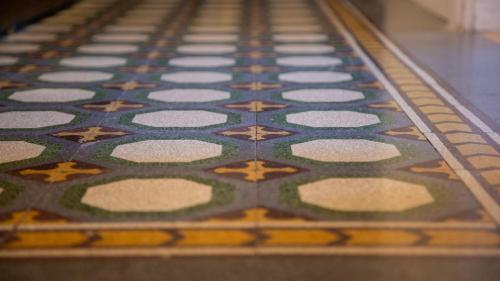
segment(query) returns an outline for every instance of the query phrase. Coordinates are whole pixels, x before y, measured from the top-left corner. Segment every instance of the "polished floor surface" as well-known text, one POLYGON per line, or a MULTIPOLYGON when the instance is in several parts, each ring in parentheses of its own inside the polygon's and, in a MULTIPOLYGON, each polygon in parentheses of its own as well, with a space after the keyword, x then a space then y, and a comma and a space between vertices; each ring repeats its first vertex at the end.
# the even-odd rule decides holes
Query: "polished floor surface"
MULTIPOLYGON (((442 260, 443 280, 448 280, 449 262, 483 280, 495 280, 500 249, 500 170, 499 137, 495 129, 459 101, 378 31, 348 3, 342 0, 294 1, 275 0, 103 1, 85 0, 6 37, 0 43, 0 263, 13 276, 24 276, 73 261, 87 266, 63 267, 74 276, 77 268, 89 274, 92 263, 103 257, 101 276, 108 276, 126 263, 149 264, 143 258, 172 257, 186 270, 191 259, 210 259, 200 267, 222 268, 227 257, 233 262, 277 264, 282 258, 292 270, 303 273, 312 268, 324 268, 327 261, 373 270, 369 260, 380 262, 382 270, 395 264, 422 266, 422 275, 430 275, 442 260)), ((423 280, 412 269, 396 278, 423 280)), ((266 266, 260 265, 249 277, 264 276, 266 266)), ((213 279, 246 280, 233 270, 233 275, 213 279)), ((327 280, 325 273, 314 280, 327 280)), ((286 277, 280 272, 273 280, 286 277)))

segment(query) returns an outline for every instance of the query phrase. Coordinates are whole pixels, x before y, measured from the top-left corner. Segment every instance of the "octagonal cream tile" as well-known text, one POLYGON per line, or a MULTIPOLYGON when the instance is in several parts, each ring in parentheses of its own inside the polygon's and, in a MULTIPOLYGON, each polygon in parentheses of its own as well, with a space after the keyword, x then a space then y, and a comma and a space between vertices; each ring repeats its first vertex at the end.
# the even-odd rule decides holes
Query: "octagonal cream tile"
POLYGON ((238 36, 237 35, 229 34, 217 34, 213 33, 215 34, 194 34, 184 35, 183 40, 187 42, 200 43, 219 43, 234 42, 238 40, 238 36))
POLYGON ((286 66, 303 67, 328 67, 340 65, 342 64, 342 60, 333 57, 321 56, 292 56, 290 57, 282 57, 276 59, 276 64, 286 66))
POLYGON ((0 141, 0 164, 29 159, 37 157, 42 154, 42 153, 46 148, 45 146, 24 141, 0 141))
POLYGON ((310 141, 291 145, 292 155, 313 160, 325 162, 371 162, 384 160, 393 158, 401 155, 398 149, 392 144, 385 143, 362 139, 320 139, 316 140, 310 141))
POLYGON ((207 185, 184 179, 173 178, 169 179, 129 179, 93 186, 87 189, 81 201, 82 203, 109 211, 116 212, 149 212, 172 211, 178 210, 208 203, 212 198, 212 187, 207 185))
POLYGON ((77 51, 81 53, 92 54, 124 54, 136 52, 138 51, 138 47, 134 45, 126 44, 90 44, 86 45, 83 45, 77 48, 77 51))
POLYGON ((40 88, 38 89, 22 91, 18 91, 9 96, 9 99, 23 102, 46 103, 55 103, 70 102, 74 101, 90 99, 95 96, 95 92, 87 90, 82 89, 68 88, 40 88))
POLYGON ((338 128, 361 127, 380 123, 380 120, 377 115, 352 111, 336 111, 330 110, 328 111, 308 111, 290 114, 286 115, 286 121, 289 123, 318 128, 334 127, 338 128))
POLYGON ((161 80, 170 82, 179 83, 215 83, 231 81, 232 79, 232 75, 227 73, 204 71, 186 71, 184 72, 177 72, 165 74, 161 75, 161 80))
POLYGON ((330 53, 335 51, 335 48, 329 45, 323 44, 283 44, 279 45, 276 45, 274 48, 275 51, 279 53, 290 54, 323 54, 330 53))
POLYGON ((352 74, 330 71, 298 71, 296 72, 291 72, 287 73, 279 74, 279 80, 284 81, 299 83, 334 83, 350 81, 353 79, 352 74))
POLYGON ((346 102, 364 99, 364 96, 362 92, 340 89, 304 89, 298 90, 290 91, 282 93, 282 97, 285 99, 303 102, 346 102))
POLYGON ((428 192, 425 186, 386 178, 331 178, 299 186, 298 189, 300 199, 306 203, 330 210, 360 212, 396 212, 408 210, 434 202, 432 195, 428 192))
POLYGON ((197 56, 195 57, 184 57, 174 58, 169 60, 169 65, 181 67, 196 67, 205 68, 218 67, 231 66, 235 64, 235 59, 231 58, 222 57, 206 56, 197 56))
POLYGON ((88 82, 93 82, 104 81, 109 80, 113 78, 113 74, 105 72, 95 71, 61 71, 59 72, 46 73, 39 76, 39 80, 43 81, 52 82, 58 82, 62 83, 69 82, 79 82, 83 83, 88 82))
POLYGON ((153 112, 138 114, 133 118, 132 122, 138 124, 154 127, 202 127, 226 123, 228 118, 226 114, 219 113, 203 110, 165 110, 153 112))
POLYGON ((169 90, 155 91, 149 94, 147 98, 151 99, 166 102, 206 102, 222 100, 230 98, 230 93, 216 90, 206 89, 173 89, 169 90))
POLYGON ((273 35, 273 39, 274 41, 283 42, 292 42, 311 43, 327 41, 328 37, 327 36, 323 34, 313 33, 295 33, 291 34, 279 34, 273 35))
POLYGON ((321 26, 317 25, 274 25, 271 27, 273 31, 278 32, 288 33, 307 32, 316 32, 321 31, 321 26))
POLYGON ((233 45, 221 44, 189 44, 187 45, 181 45, 177 48, 177 52, 187 54, 223 54, 232 53, 236 52, 237 48, 233 45))
POLYGON ((40 128, 70 123, 75 117, 75 115, 67 113, 55 111, 10 111, 0 113, 0 129, 19 129, 40 128))
POLYGON ((196 140, 183 139, 181 140, 148 140, 119 145, 112 151, 111 156, 122 159, 138 163, 183 163, 206 159, 216 157, 222 155, 222 145, 196 140))
POLYGON ((79 57, 65 58, 60 61, 60 65, 72 67, 91 68, 101 68, 119 66, 125 65, 127 60, 124 58, 119 57, 101 56, 83 56, 79 57))

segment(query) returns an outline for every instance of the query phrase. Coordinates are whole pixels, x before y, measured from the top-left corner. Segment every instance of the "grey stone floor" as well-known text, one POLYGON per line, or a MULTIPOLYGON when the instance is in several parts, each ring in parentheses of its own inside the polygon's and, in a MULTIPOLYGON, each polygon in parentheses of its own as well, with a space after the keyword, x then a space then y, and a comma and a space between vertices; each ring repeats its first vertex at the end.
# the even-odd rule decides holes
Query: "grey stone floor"
POLYGON ((497 130, 500 123, 500 113, 498 109, 500 104, 500 80, 497 73, 500 69, 500 45, 488 40, 480 33, 472 33, 456 32, 447 28, 446 22, 407 0, 351 0, 378 28, 382 30, 417 62, 427 70, 431 72, 468 105, 476 108, 476 114, 482 117, 489 117, 491 126, 496 125, 497 130))
POLYGON ((230 280, 235 281, 275 281, 279 280, 296 281, 312 280, 319 281, 343 280, 350 281, 364 280, 381 281, 418 281, 427 280, 452 281, 465 280, 476 281, 497 280, 500 275, 499 259, 457 258, 357 257, 217 257, 205 258, 141 259, 87 259, 66 261, 62 264, 60 260, 34 260, 29 263, 12 261, 0 263, 1 280, 38 281, 46 280, 57 281, 61 280, 84 281, 146 280, 151 281, 163 280, 204 281, 230 280))

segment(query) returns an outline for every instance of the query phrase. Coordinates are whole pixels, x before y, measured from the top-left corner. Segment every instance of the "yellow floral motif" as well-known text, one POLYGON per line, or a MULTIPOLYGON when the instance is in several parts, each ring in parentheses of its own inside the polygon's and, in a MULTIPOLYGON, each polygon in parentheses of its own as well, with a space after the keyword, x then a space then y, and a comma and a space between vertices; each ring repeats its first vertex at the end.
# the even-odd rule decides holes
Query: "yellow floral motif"
POLYGON ((219 174, 232 173, 237 173, 246 174, 244 179, 251 182, 256 182, 261 181, 266 179, 266 175, 270 173, 287 173, 292 174, 298 171, 296 168, 290 167, 280 167, 278 168, 266 167, 266 162, 259 160, 255 161, 249 161, 245 162, 246 167, 240 168, 220 167, 215 169, 214 172, 219 174))
POLYGON ((69 162, 65 162, 57 163, 55 168, 42 170, 33 169, 29 169, 23 170, 18 173, 21 175, 47 175, 44 179, 45 182, 53 183, 58 182, 66 181, 70 176, 74 175, 85 174, 92 175, 100 174, 104 171, 97 168, 91 169, 87 169, 73 168, 78 163, 71 161, 69 162))
POLYGON ((226 105, 227 108, 242 109, 246 109, 251 112, 261 112, 266 110, 267 109, 280 109, 288 107, 286 105, 276 104, 267 104, 261 101, 252 101, 245 104, 234 104, 226 105))
POLYGON ((251 140, 255 141, 266 140, 266 136, 287 136, 291 134, 290 132, 284 131, 267 131, 265 127, 259 126, 250 126, 247 131, 225 131, 221 133, 222 135, 227 136, 248 136, 248 139, 251 140))
POLYGON ((60 132, 53 135, 56 136, 60 137, 73 136, 78 136, 80 137, 78 141, 80 143, 84 143, 94 141, 96 141, 98 137, 105 136, 122 136, 127 134, 124 132, 118 132, 104 131, 103 132, 102 127, 88 127, 90 128, 86 128, 84 131, 76 132, 60 132))
POLYGON ((145 105, 139 104, 128 104, 124 101, 119 100, 115 101, 112 101, 106 104, 91 104, 83 105, 83 108, 90 109, 94 109, 101 110, 105 112, 114 112, 124 108, 130 108, 134 109, 135 108, 141 108, 145 105))

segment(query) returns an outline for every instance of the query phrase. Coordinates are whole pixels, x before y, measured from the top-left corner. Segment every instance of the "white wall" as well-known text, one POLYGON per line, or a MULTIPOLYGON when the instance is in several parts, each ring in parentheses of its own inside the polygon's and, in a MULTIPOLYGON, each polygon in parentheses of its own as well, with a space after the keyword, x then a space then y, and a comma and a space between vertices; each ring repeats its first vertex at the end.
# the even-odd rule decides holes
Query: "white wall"
POLYGON ((475 0, 475 27, 478 30, 493 30, 500 31, 500 0, 475 0))
POLYGON ((450 28, 457 29, 461 28, 463 26, 462 21, 463 6, 463 2, 468 0, 413 0, 413 1, 435 14, 447 20, 450 28))
POLYGON ((456 3, 462 0, 413 0, 416 2, 436 14, 444 18, 449 19, 454 17, 456 13, 454 13, 456 8, 454 6, 458 4, 456 3))
POLYGON ((450 28, 462 30, 477 30, 482 31, 486 30, 495 31, 500 31, 500 0, 411 0, 437 15, 447 20, 450 28))

